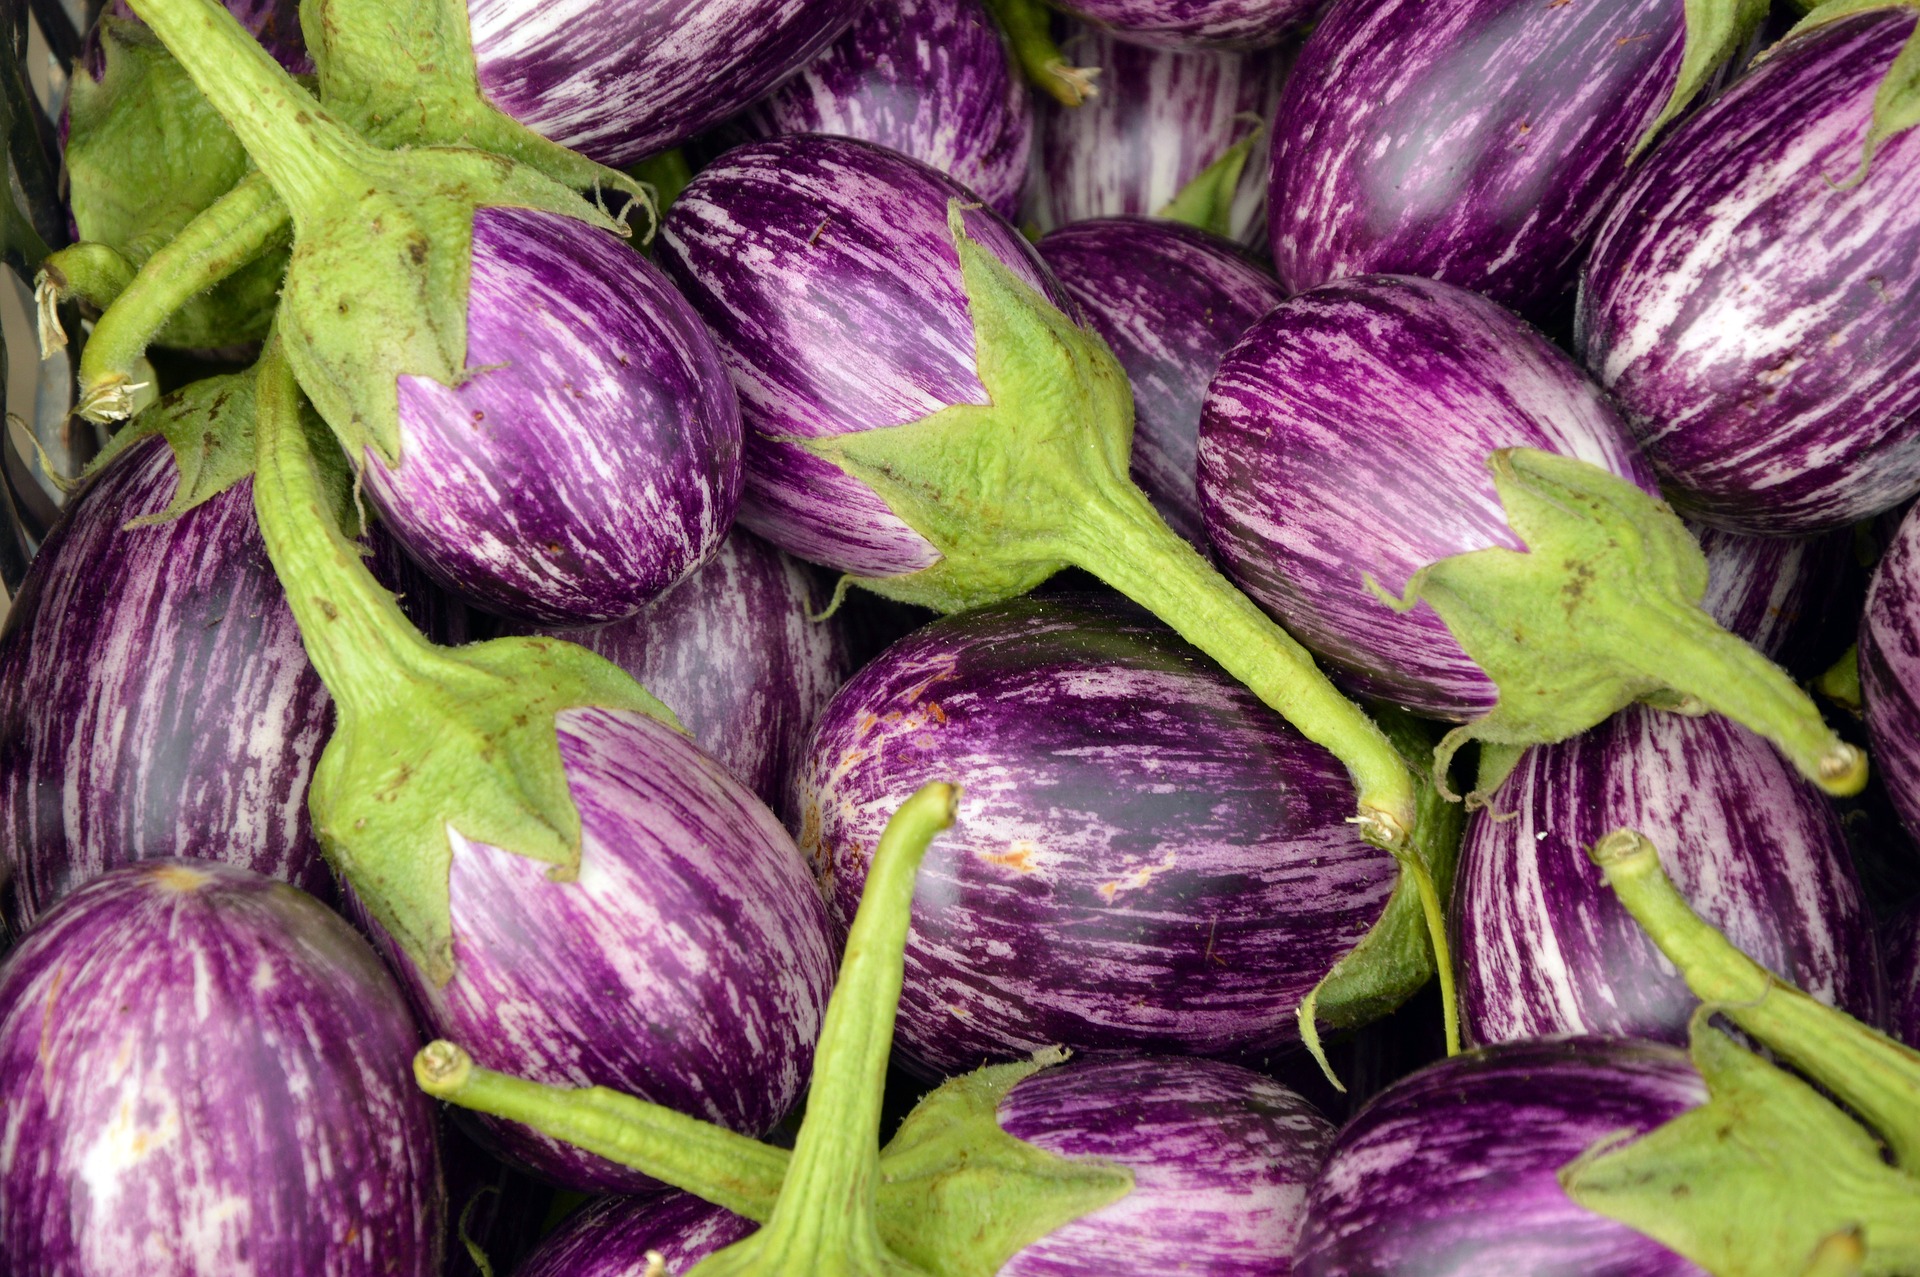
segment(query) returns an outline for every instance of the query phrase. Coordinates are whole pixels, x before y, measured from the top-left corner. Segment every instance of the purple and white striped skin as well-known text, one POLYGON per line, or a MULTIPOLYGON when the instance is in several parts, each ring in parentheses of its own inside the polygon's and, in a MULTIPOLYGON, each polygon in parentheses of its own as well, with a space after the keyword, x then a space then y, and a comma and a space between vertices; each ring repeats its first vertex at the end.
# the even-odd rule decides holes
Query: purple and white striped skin
POLYGON ((1860 625, 1857 651, 1865 714, 1874 763, 1886 791, 1909 835, 1920 839, 1920 516, 1908 513, 1873 572, 1860 625))
POLYGON ((18 934, 68 891, 109 868, 136 860, 186 855, 217 857, 324 895, 331 884, 306 809, 307 782, 332 720, 329 697, 310 665, 255 523, 249 480, 164 524, 128 529, 128 520, 165 511, 174 495, 179 475, 168 444, 157 438, 135 444, 76 496, 42 546, 12 606, 0 645, 0 877, 11 876, 0 916, 18 934))
POLYGON ((1692 523, 1689 528, 1699 542, 1708 562, 1708 587, 1700 605, 1725 629, 1745 640, 1770 659, 1789 663, 1817 638, 1833 607, 1839 604, 1852 553, 1851 530, 1810 537, 1758 537, 1692 523))
POLYGON ((1260 1073, 1214 1060, 1151 1058, 1074 1063, 1041 1071, 1019 1083, 1000 1101, 996 1116, 1003 1131, 1058 1156, 1100 1158, 1133 1170, 1135 1186, 1125 1197, 1053 1231, 1018 1252, 999 1271, 999 1277, 1099 1277, 1119 1273, 1201 1273, 1211 1277, 1285 1277, 1301 1223, 1306 1193, 1330 1146, 1334 1130, 1304 1099, 1260 1073))
POLYGON ((810 617, 827 600, 815 597, 816 579, 808 567, 739 528, 706 564, 632 618, 592 630, 557 632, 557 636, 582 645, 619 665, 670 708, 696 743, 778 812, 789 802, 791 774, 802 756, 813 722, 854 667, 849 634, 837 617, 817 622, 810 617))
MULTIPOLYGON (((1171 50, 1140 47, 1093 27, 1081 27, 1060 45, 1070 64, 1098 69, 1097 96, 1073 109, 1043 99, 1037 105, 1039 127, 1024 216, 1045 231, 1090 218, 1156 215, 1192 180, 1230 148, 1273 117, 1292 56, 1290 51, 1171 50)), ((1251 149, 1232 205, 1231 237, 1248 247, 1265 243, 1267 139, 1264 133, 1251 149)))
POLYGON ((1019 600, 942 619, 901 641, 854 676, 819 719, 799 781, 804 849, 825 881, 830 907, 844 932, 858 902, 872 850, 889 815, 923 782, 938 777, 962 786, 958 818, 923 861, 896 1034, 896 1057, 940 1076, 1058 1043, 1080 1052, 1222 1054, 1297 1042, 1296 1005, 1378 918, 1397 875, 1391 856, 1363 841, 1348 822, 1353 790, 1342 768, 1239 685, 1133 605, 1102 595, 1019 600))
POLYGON ((1885 933, 1883 947, 1888 989, 1888 1033, 1920 1050, 1920 899, 1915 899, 1899 912, 1885 933))
POLYGON ((1697 999, 1613 894, 1586 851, 1616 828, 1637 829, 1653 841, 1673 882, 1699 913, 1755 960, 1813 996, 1871 1025, 1881 1022, 1882 989, 1872 921, 1836 809, 1763 739, 1718 716, 1690 717, 1634 705, 1578 737, 1531 749, 1467 829, 1451 911, 1461 1019, 1468 1038, 1479 1043, 1584 1032, 1643 1037, 1684 1045, 1697 999))
POLYGON ((737 122, 753 138, 812 132, 854 137, 891 148, 949 174, 1004 216, 1015 217, 1027 174, 1034 119, 1026 82, 1014 65, 1006 41, 981 0, 875 0, 837 41, 742 115, 737 122))
MULTIPOLYGON (((673 203, 656 244, 658 261, 710 328, 737 390, 746 434, 746 477, 739 522, 787 551, 846 573, 880 577, 916 572, 939 561, 938 552, 865 485, 785 438, 819 438, 910 423, 955 403, 987 403, 976 369, 973 328, 947 215, 949 200, 975 198, 951 178, 894 151, 851 139, 800 134, 734 148, 701 172, 673 203)), ((971 208, 962 213, 968 233, 1057 306, 1072 307, 1022 236, 989 209, 971 208)))
POLYGON ((1532 447, 1581 458, 1654 491, 1651 475, 1613 409, 1574 363, 1519 319, 1477 294, 1438 282, 1389 275, 1347 279, 1292 298, 1257 323, 1226 356, 1207 393, 1200 432, 1198 481, 1209 535, 1235 581, 1360 691, 1435 717, 1465 722, 1493 709, 1496 687, 1462 650, 1431 606, 1396 614, 1362 583, 1368 572, 1388 591, 1400 593, 1414 572, 1438 559, 1491 546, 1525 548, 1510 527, 1486 465, 1488 454, 1503 447, 1532 447))
POLYGON ((1204 551, 1209 549, 1197 488, 1196 455, 1201 405, 1205 390, 1227 349, 1260 317, 1286 298, 1283 290, 1231 242, 1179 223, 1138 218, 1106 218, 1074 223, 1049 233, 1038 243, 1038 252, 1125 369, 1133 391, 1135 412, 1131 473, 1170 527, 1204 551))
POLYGON ((524 209, 484 208, 474 218, 466 363, 478 372, 456 388, 413 375, 400 378, 401 452, 397 469, 368 449, 362 470, 367 492, 397 540, 434 580, 485 610, 538 623, 583 625, 629 616, 711 555, 732 523, 740 492, 740 429, 737 405, 711 341, 698 319, 654 266, 616 236, 567 218, 524 209))
MULTIPOLYGON (((1308 22, 1323 5, 1324 0, 1062 0, 1059 9, 1111 30, 1118 39, 1137 44, 1182 49, 1201 47, 1243 49, 1263 48, 1275 44, 1308 22)), ((1102 95, 1110 91, 1104 79, 1098 86, 1102 95)))
POLYGON ((1681 125, 1640 166, 1598 235, 1582 285, 1576 337, 1583 357, 1647 447, 1675 508, 1704 522, 1771 535, 1839 527, 1891 507, 1920 489, 1920 133, 1909 130, 1881 143, 1865 180, 1853 185, 1876 89, 1915 23, 1911 10, 1891 8, 1845 18, 1784 43, 1712 104, 1681 125))
POLYGON ((444 1208, 434 1107, 415 1086, 408 1063, 420 1040, 401 993, 362 939, 328 909, 293 887, 212 861, 165 861, 121 868, 81 888, 45 917, 0 967, 0 1261, 8 1272, 46 1277, 186 1277, 243 1273, 388 1277, 438 1277, 444 1208))
POLYGON ((514 1273, 514 1277, 653 1277, 657 1274, 679 1277, 708 1255, 756 1231, 758 1224, 687 1193, 676 1192, 664 1197, 607 1197, 583 1207, 548 1236, 514 1273), (649 1252, 658 1253, 663 1269, 650 1268, 649 1252))
POLYGON ((1276 274, 1291 293, 1354 274, 1393 273, 1438 279, 1480 292, 1532 319, 1543 319, 1572 292, 1586 246, 1627 175, 1629 155, 1663 110, 1677 79, 1685 34, 1682 0, 1633 0, 1604 4, 1543 4, 1533 0, 1471 0, 1439 6, 1414 0, 1344 0, 1333 5, 1303 48, 1274 119, 1269 232, 1276 274))
POLYGON ((863 0, 527 0, 468 0, 467 10, 480 87, 488 101, 520 123, 603 164, 620 167, 679 144, 747 106, 834 41, 862 11, 863 0))
POLYGON ((1531 1041, 1469 1052, 1423 1069, 1375 1098, 1341 1130, 1319 1178, 1308 1193, 1307 1215, 1293 1265, 1297 1277, 1472 1277, 1505 1274, 1599 1277, 1705 1277, 1704 1271, 1629 1227, 1576 1205, 1559 1187, 1557 1171, 1603 1137, 1645 1133, 1706 1101, 1706 1087, 1680 1049, 1636 1040, 1580 1037, 1551 1041, 1531 1041))
MULTIPOLYGON (((463 1045, 482 1066, 557 1085, 605 1085, 757 1137, 777 1125, 802 1092, 833 974, 834 958, 825 911, 792 840, 766 806, 684 735, 644 715, 596 709, 563 711, 557 720, 560 752, 582 823, 582 864, 576 881, 552 882, 544 863, 467 840, 452 829, 451 908, 455 976, 439 987, 396 952, 367 918, 431 1034, 463 1045)), ((502 1155, 570 1188, 628 1192, 658 1188, 650 1178, 516 1125, 482 1117, 484 1139, 502 1155)))

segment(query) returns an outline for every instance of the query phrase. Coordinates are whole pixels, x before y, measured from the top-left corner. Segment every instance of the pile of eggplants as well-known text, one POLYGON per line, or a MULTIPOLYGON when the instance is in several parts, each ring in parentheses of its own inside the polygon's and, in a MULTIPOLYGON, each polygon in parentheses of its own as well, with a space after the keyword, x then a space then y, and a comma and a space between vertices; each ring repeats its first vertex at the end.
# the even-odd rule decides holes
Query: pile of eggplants
POLYGON ((50 383, 70 383, 70 420, 10 418, 5 480, 58 496, 0 627, 0 1275, 1105 1277, 1131 1271, 1223 1277, 1734 1277, 1920 1273, 1920 258, 1920 0, 1558 2, 1319 0, 114 0, 86 31, 15 5, 3 240, 50 383), (47 102, 23 71, 29 23, 67 70, 47 102))

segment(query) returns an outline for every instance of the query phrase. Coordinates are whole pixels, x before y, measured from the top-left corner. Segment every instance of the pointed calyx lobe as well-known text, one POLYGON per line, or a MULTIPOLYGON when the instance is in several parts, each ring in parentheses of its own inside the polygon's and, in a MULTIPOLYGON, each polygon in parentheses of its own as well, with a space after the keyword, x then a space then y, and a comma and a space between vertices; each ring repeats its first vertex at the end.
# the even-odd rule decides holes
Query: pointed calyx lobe
POLYGON ((1411 774, 1377 726, 1336 690, 1307 653, 1167 526, 1128 475, 1133 403, 1125 373, 1098 337, 1080 328, 966 233, 957 201, 948 210, 975 336, 977 372, 989 403, 956 404, 906 425, 796 441, 870 487, 942 556, 930 569, 860 582, 884 595, 950 612, 1022 594, 1067 564, 1082 567, 1144 605, 1240 680, 1310 739, 1334 752, 1355 778, 1363 833, 1385 846, 1403 845, 1416 818, 1411 774))
POLYGON ((1633 151, 1636 158, 1652 145, 1663 129, 1692 103, 1767 17, 1768 0, 1684 0, 1686 34, 1682 60, 1673 90, 1659 115, 1642 136, 1633 151))
MULTIPOLYGON (((1454 752, 1469 739, 1501 748, 1564 740, 1640 699, 1669 708, 1701 706, 1723 714, 1774 742, 1799 770, 1831 794, 1855 794, 1866 782, 1866 756, 1828 730, 1812 700, 1782 670, 1716 624, 1700 606, 1708 580, 1704 555, 1677 515, 1635 485, 1587 462, 1535 449, 1496 450, 1487 460, 1510 524, 1529 549, 1488 548, 1442 559, 1418 571, 1397 600, 1369 577, 1366 582, 1385 603, 1405 612, 1423 600, 1438 613, 1462 648, 1499 687, 1499 701, 1489 715, 1451 731, 1436 750, 1436 780, 1441 782, 1454 752)), ((1479 795, 1505 777, 1482 772, 1479 795)))
POLYGON ((579 647, 546 637, 501 639, 454 649, 437 648, 418 633, 361 561, 358 546, 341 530, 341 508, 348 505, 346 469, 338 451, 302 407, 287 361, 272 343, 260 362, 257 389, 255 507, 270 559, 284 586, 309 656, 336 703, 337 724, 315 771, 310 797, 315 830, 331 864, 419 968, 441 983, 453 974, 449 886, 452 849, 449 832, 551 865, 556 879, 578 872, 582 827, 560 755, 555 718, 564 709, 593 706, 647 713, 672 723, 671 714, 619 668, 579 647))
POLYGON ((1811 7, 1811 11, 1783 38, 1783 43, 1802 33, 1860 13, 1875 12, 1903 12, 1916 18, 1916 25, 1876 91, 1872 113, 1872 121, 1864 139, 1859 169, 1845 182, 1850 186, 1865 179, 1878 147, 1900 133, 1920 123, 1920 0, 1831 0, 1811 7))

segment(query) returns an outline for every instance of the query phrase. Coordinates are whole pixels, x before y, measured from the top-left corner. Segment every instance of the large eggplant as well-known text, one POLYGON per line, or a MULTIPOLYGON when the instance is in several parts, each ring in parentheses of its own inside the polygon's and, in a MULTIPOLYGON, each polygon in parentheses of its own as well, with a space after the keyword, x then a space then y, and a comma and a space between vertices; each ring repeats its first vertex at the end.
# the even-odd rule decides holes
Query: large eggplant
MULTIPOLYGON (((305 806, 309 776, 330 723, 328 696, 308 661, 253 517, 250 482, 242 482, 170 521, 131 528, 128 523, 162 515, 174 501, 179 473, 167 443, 156 437, 136 444, 81 492, 43 545, 11 607, 0 650, 0 860, 11 874, 3 918, 18 933, 62 895, 110 867, 154 857, 206 854, 323 893, 329 881, 305 806)), ((191 391, 170 406, 200 397, 191 391)))
POLYGON ((1180 193, 1238 145, 1243 159, 1219 197, 1228 225, 1218 228, 1246 246, 1265 243, 1267 122, 1271 120, 1291 58, 1289 51, 1171 50, 1140 47, 1088 26, 1062 42, 1063 52, 1075 63, 1098 70, 1097 96, 1072 109, 1044 100, 1038 104, 1039 124, 1025 215, 1044 231, 1086 219, 1116 216, 1159 216, 1180 193))
POLYGON ((121 868, 81 888, 47 915, 0 969, 0 1267, 22 1275, 181 1277, 246 1272, 382 1277, 438 1277, 444 1212, 433 1107, 413 1085, 406 1065, 419 1039, 401 994, 366 944, 338 917, 293 887, 213 861, 164 861, 121 868))
POLYGON ((869 4, 843 36, 739 117, 739 124, 751 135, 763 137, 794 133, 823 133, 854 137, 890 147, 947 173, 1007 217, 1015 216, 1026 177, 1034 123, 1027 85, 1010 58, 1006 41, 981 0, 899 0, 869 4))
POLYGON ((1468 1036, 1481 1043, 1582 1032, 1650 1038, 1683 1045, 1697 1000, 1609 890, 1586 850, 1615 829, 1635 828, 1653 840, 1680 891, 1743 951, 1799 988, 1874 1025, 1881 1021, 1881 987, 1872 923, 1836 810, 1756 736, 1717 716, 1696 718, 1634 706, 1570 741, 1533 748, 1468 826, 1452 911, 1462 1017, 1468 1036))
POLYGON ((1259 318, 1286 298, 1271 278, 1229 242, 1190 226, 1133 217, 1079 221, 1049 233, 1037 245, 1040 255, 1125 368, 1134 396, 1135 417, 1131 472, 1171 528, 1204 550, 1208 545, 1197 489, 1196 458, 1201 403, 1207 386, 1227 349, 1259 318))
POLYGON ((1063 0, 1059 8, 1111 30, 1121 39, 1138 44, 1176 48, 1213 47, 1236 49, 1261 48, 1274 44, 1307 23, 1321 6, 1323 0, 1063 0))
POLYGON ((1581 290, 1577 338, 1583 357, 1644 443, 1671 499, 1688 515, 1716 525, 1773 534, 1841 527, 1893 506, 1920 488, 1920 136, 1906 131, 1882 141, 1862 175, 1862 146, 1878 87, 1915 24, 1911 9, 1891 7, 1845 18, 1785 41, 1721 97, 1675 130, 1642 165, 1597 236, 1581 290))
POLYGON ((592 630, 555 632, 557 636, 580 644, 618 664, 669 707, 696 742, 778 812, 788 804, 791 777, 816 717, 853 669, 850 635, 838 617, 816 620, 813 614, 823 603, 812 570, 741 528, 732 533, 709 562, 632 618, 592 630))
POLYGON ((1395 879, 1394 861, 1347 824, 1352 792, 1337 763, 1148 617, 1103 595, 1018 601, 941 620, 898 643, 854 677, 820 717, 801 776, 802 847, 813 859, 843 929, 859 901, 876 838, 890 813, 930 776, 961 785, 960 819, 924 862, 899 1016, 898 1050, 919 1068, 940 1075, 1058 1043, 1089 1052, 1249 1053, 1298 1039, 1294 1009, 1379 917, 1395 879))
POLYGON ((1702 1270, 1625 1225, 1589 1212, 1569 1199, 1557 1179, 1558 1171, 1599 1140, 1647 1132, 1707 1100, 1706 1088, 1682 1051, 1629 1039, 1577 1038, 1519 1043, 1467 1053, 1423 1070, 1378 1096, 1342 1130, 1312 1190, 1293 1272, 1299 1277, 1476 1277, 1491 1273, 1578 1274, 1582 1277, 1704 1277, 1702 1270))
POLYGON ((1873 572, 1860 625, 1857 650, 1866 724, 1886 791, 1909 835, 1920 839, 1920 517, 1909 511, 1873 572))
POLYGON ((1276 274, 1290 292, 1304 291, 1339 277, 1382 272, 1436 278, 1477 291, 1534 319, 1546 318, 1571 292, 1588 240, 1611 204, 1640 138, 1661 114, 1678 79, 1686 27, 1681 0, 1635 0, 1604 4, 1544 4, 1534 0, 1469 0, 1437 7, 1417 0, 1347 0, 1332 7, 1304 47, 1274 118, 1269 225, 1276 274))

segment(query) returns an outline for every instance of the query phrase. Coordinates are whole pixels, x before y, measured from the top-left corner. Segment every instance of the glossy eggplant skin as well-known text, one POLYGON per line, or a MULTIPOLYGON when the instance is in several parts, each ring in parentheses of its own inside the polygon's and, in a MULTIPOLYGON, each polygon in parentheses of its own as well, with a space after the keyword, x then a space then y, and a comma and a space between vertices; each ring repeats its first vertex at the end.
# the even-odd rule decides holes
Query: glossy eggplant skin
POLYGON ((1674 506, 1695 520, 1774 536, 1841 527, 1892 507, 1920 488, 1920 133, 1909 130, 1883 142, 1864 181, 1854 182, 1876 90, 1916 22, 1912 11, 1889 7, 1840 20, 1784 42, 1718 99, 1678 127, 1640 166, 1597 236, 1582 284, 1576 338, 1583 358, 1645 444, 1674 506))
POLYGON ((1263 122, 1271 121, 1293 55, 1290 48, 1249 52, 1207 49, 1179 50, 1142 47, 1095 27, 1079 27, 1060 43, 1064 57, 1076 65, 1098 69, 1097 96, 1072 109, 1044 100, 1037 103, 1038 128, 1024 217, 1046 232, 1092 218, 1155 216, 1192 180, 1238 141, 1260 129, 1233 198, 1230 236, 1248 248, 1266 243, 1267 138, 1263 122))
POLYGON ((900 641, 854 677, 821 715, 800 777, 801 844, 822 877, 840 927, 852 918, 878 831, 904 797, 929 778, 962 786, 958 821, 934 843, 922 868, 897 1029, 897 1051, 916 1069, 940 1076, 1056 1043, 1089 1053, 1229 1054, 1297 1041, 1296 1004, 1379 916, 1396 875, 1390 856, 1364 842, 1346 821, 1352 788, 1338 764, 1191 648, 1129 604, 1101 595, 1023 599, 945 618, 900 641))
POLYGON ((1303 48, 1274 118, 1268 226, 1276 274, 1291 294, 1349 275, 1392 273, 1440 279, 1478 292, 1539 322, 1571 295, 1588 242, 1627 176, 1629 155, 1662 110, 1677 78, 1685 32, 1682 0, 1637 0, 1597 5, 1539 3, 1535 0, 1468 0, 1440 6, 1416 0, 1345 0, 1332 6, 1303 48))
POLYGON ((434 1106, 414 1084, 409 1063, 420 1039, 403 997, 366 943, 326 907, 288 885, 218 862, 169 860, 123 867, 88 883, 47 914, 0 971, 0 1267, 36 1277, 186 1277, 239 1272, 346 1277, 438 1277, 444 1213, 434 1106))
POLYGON ((1719 716, 1689 717, 1635 705, 1569 741, 1534 747, 1468 827, 1451 912, 1462 1024, 1479 1044, 1571 1033, 1633 1036, 1684 1045, 1697 1000, 1609 890, 1586 850, 1616 828, 1635 828, 1651 838, 1676 885, 1698 911, 1751 957, 1808 993, 1873 1025, 1882 1022, 1882 987, 1872 921, 1835 808, 1759 737, 1719 716))
POLYGON ((1307 1216, 1292 1270, 1297 1277, 1482 1277, 1488 1274, 1578 1274, 1582 1277, 1706 1277, 1701 1269, 1625 1225, 1591 1213, 1569 1200, 1556 1179, 1557 1171, 1603 1137, 1645 1133, 1706 1100, 1705 1087, 1681 1050, 1632 1039, 1575 1037, 1474 1050, 1430 1066, 1376 1097, 1342 1129, 1319 1178, 1308 1194, 1307 1216))
POLYGON ((752 1233, 758 1226, 751 1221, 682 1191, 663 1196, 607 1197, 583 1207, 550 1234, 515 1272, 515 1277, 647 1277, 650 1253, 658 1253, 666 1274, 684 1274, 706 1256, 752 1233))
POLYGON ((1227 349, 1258 319, 1286 298, 1276 282, 1230 241, 1179 223, 1117 216, 1077 222, 1048 233, 1036 245, 1041 256, 1125 369, 1134 395, 1135 414, 1131 474, 1172 528, 1203 551, 1209 550, 1196 477, 1199 421, 1205 390, 1227 349))
POLYGON ((1242 49, 1263 48, 1275 44, 1303 26, 1322 6, 1323 0, 1063 0, 1058 8, 1110 30, 1118 39, 1135 44, 1183 50, 1197 48, 1242 49))
POLYGON ((0 865, 10 878, 0 915, 18 935, 63 895, 108 868, 154 857, 213 856, 323 895, 331 881, 310 826, 305 797, 310 773, 331 725, 330 700, 311 667, 255 523, 249 480, 164 524, 129 529, 129 520, 165 511, 174 497, 179 475, 168 444, 156 438, 135 444, 77 495, 36 556, 0 636, 0 865))
POLYGON ((1263 318, 1228 352, 1206 394, 1199 443, 1200 492, 1210 538, 1235 581, 1357 690, 1430 716, 1465 722, 1493 709, 1497 690, 1429 606, 1398 615, 1364 585, 1363 572, 1394 594, 1421 568, 1442 558, 1495 545, 1520 551, 1485 463, 1494 449, 1523 445, 1578 457, 1654 490, 1652 477, 1615 410, 1574 363, 1518 318, 1478 295, 1448 284, 1397 276, 1358 276, 1295 296, 1263 318))
POLYGON ((1885 955, 1889 999, 1888 1030, 1891 1035, 1920 1050, 1920 899, 1915 899, 1898 913, 1885 933, 1883 951, 1885 955))
POLYGON ((1920 519, 1909 511, 1873 572, 1858 635, 1858 663, 1873 760, 1887 793, 1910 837, 1920 838, 1920 519))
POLYGON ((1033 110, 1026 82, 1014 65, 1006 41, 981 0, 896 0, 868 4, 844 35, 739 117, 736 124, 754 138, 811 132, 853 137, 891 148, 950 175, 1007 218, 1016 215, 1026 177, 1033 132, 1033 110))

